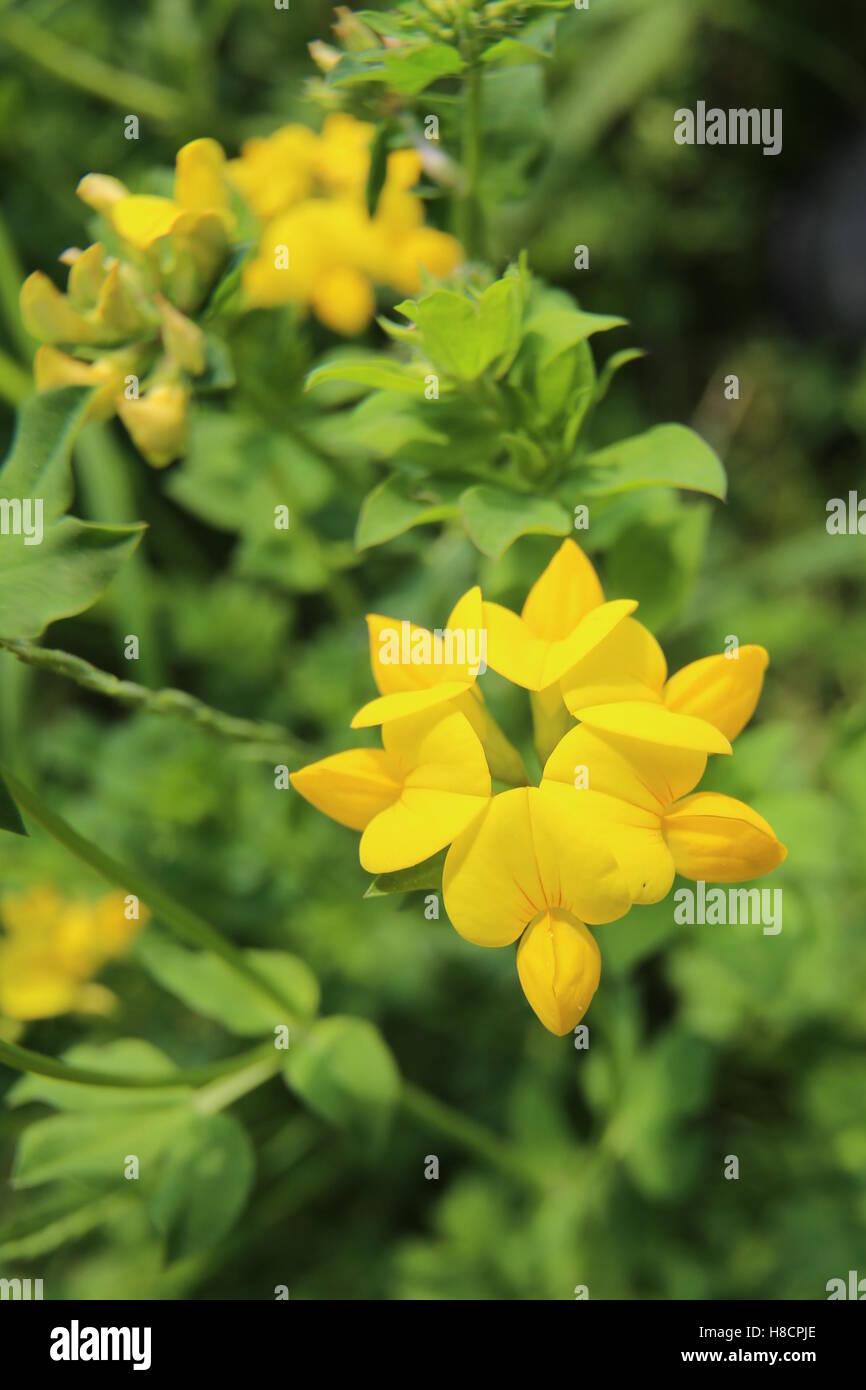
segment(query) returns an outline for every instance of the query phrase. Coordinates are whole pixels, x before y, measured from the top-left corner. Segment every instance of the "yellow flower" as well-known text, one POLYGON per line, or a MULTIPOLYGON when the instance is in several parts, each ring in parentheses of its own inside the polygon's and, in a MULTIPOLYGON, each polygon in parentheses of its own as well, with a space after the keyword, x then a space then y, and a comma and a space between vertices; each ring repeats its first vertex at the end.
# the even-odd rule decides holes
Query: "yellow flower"
POLYGON ((0 937, 0 1017, 25 1022, 69 1012, 106 1012, 114 1002, 110 992, 92 981, 92 976, 109 960, 125 953, 148 914, 141 907, 138 921, 126 916, 126 900, 122 894, 110 894, 95 902, 63 900, 51 887, 41 886, 0 899, 0 921, 5 931, 0 937))
POLYGON ((116 401, 117 412, 136 446, 154 467, 164 467, 183 454, 186 448, 188 391, 176 381, 153 384, 141 397, 129 399, 122 395, 116 401))
MULTIPOLYGON (((221 223, 226 233, 234 223, 225 171, 226 159, 221 146, 214 140, 206 138, 192 141, 181 148, 176 157, 173 198, 150 195, 134 195, 125 191, 106 205, 103 186, 98 188, 99 209, 108 215, 117 233, 134 247, 145 251, 158 239, 169 235, 180 222, 190 229, 199 221, 207 219, 221 223)), ((92 203, 94 194, 93 176, 88 176, 79 186, 79 196, 92 203)))
POLYGON ((304 127, 288 126, 264 140, 249 142, 228 168, 229 178, 263 223, 257 254, 244 268, 244 290, 251 306, 295 303, 311 309, 326 326, 349 337, 365 329, 375 312, 375 284, 388 285, 406 294, 420 289, 422 267, 437 276, 449 275, 463 256, 458 242, 446 234, 425 226, 423 202, 409 191, 420 177, 421 162, 414 150, 395 150, 388 155, 385 181, 372 219, 365 203, 373 127, 341 113, 330 116, 318 137, 304 127))
POLYGON ((429 711, 387 723, 382 730, 383 749, 354 749, 328 757, 290 775, 294 788, 312 804, 343 825, 363 832, 360 848, 360 864, 371 874, 401 870, 423 861, 447 845, 481 812, 492 794, 490 776, 481 744, 464 716, 446 709, 429 711))
POLYGON ((545 764, 541 791, 555 790, 560 800, 563 786, 598 823, 625 870, 635 903, 658 903, 670 889, 676 872, 693 879, 736 882, 765 874, 783 862, 786 853, 769 824, 748 805, 728 796, 712 793, 689 794, 702 777, 709 753, 731 754, 728 738, 706 721, 649 703, 625 702, 579 710, 580 725, 565 735, 545 764))
POLYGON ((480 818, 458 837, 448 851, 443 872, 443 903, 457 932, 475 945, 505 947, 522 937, 517 959, 520 982, 533 1009, 547 1029, 560 1035, 574 1027, 587 1008, 598 983, 600 968, 598 949, 585 924, 611 922, 628 911, 632 901, 624 872, 594 823, 590 806, 571 790, 556 785, 545 789, 519 788, 497 795, 480 818))
POLYGON ((760 645, 746 645, 729 654, 715 654, 686 665, 666 682, 662 694, 665 705, 673 711, 696 716, 709 721, 730 740, 735 739, 751 718, 761 693, 765 672, 769 663, 769 653, 760 645))
POLYGON ((463 714, 481 741, 492 775, 513 785, 527 782, 523 760, 489 713, 476 680, 486 667, 486 635, 482 626, 481 590, 477 585, 463 595, 450 614, 444 629, 432 632, 411 623, 375 614, 367 615, 371 668, 380 696, 364 705, 353 717, 352 728, 370 727, 447 704, 463 714))

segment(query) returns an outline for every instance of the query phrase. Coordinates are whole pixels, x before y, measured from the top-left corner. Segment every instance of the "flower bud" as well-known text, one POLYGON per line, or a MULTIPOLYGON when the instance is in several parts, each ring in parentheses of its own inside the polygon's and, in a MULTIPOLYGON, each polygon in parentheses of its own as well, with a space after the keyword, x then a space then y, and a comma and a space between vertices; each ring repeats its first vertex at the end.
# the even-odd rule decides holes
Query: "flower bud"
POLYGON ((153 466, 164 467, 182 454, 186 445, 187 392, 181 385, 174 383, 164 383, 152 386, 141 398, 129 400, 122 397, 118 401, 118 414, 139 451, 153 466))
POLYGON ((601 959, 597 943, 585 925, 562 908, 549 908, 526 927, 518 947, 517 966, 520 982, 529 1003, 544 1026, 558 1037, 568 1033, 577 1025, 591 1002, 600 979, 601 959))

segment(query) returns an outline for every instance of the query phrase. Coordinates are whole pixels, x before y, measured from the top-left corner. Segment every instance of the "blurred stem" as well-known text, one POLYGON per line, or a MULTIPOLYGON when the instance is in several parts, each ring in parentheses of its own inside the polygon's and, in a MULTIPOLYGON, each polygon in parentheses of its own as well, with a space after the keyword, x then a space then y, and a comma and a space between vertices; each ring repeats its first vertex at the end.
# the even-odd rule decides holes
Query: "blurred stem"
POLYGON ((71 680, 82 687, 133 708, 149 713, 180 717, 229 740, 260 745, 265 744, 293 759, 309 759, 312 750, 304 746, 289 732, 277 725, 235 717, 213 708, 184 691, 171 688, 154 690, 103 671, 81 658, 58 649, 45 649, 28 641, 0 638, 0 646, 23 662, 71 680))
POLYGON ((183 103, 180 94, 147 78, 117 69, 92 54, 73 46, 18 11, 0 16, 0 42, 4 43, 55 78, 129 112, 163 121, 174 121, 181 114, 183 103))
MULTIPOLYGON (((236 1082, 238 1075, 248 1077, 254 1067, 259 1071, 275 1050, 271 1042, 228 1059, 193 1068, 183 1069, 153 1077, 106 1072, 74 1066, 0 1039, 0 1062, 14 1070, 39 1075, 74 1084, 122 1089, 152 1090, 203 1085, 210 1082, 226 1085, 225 1077, 236 1082)), ((205 1096, 211 1088, 201 1093, 205 1096)))
POLYGON ((10 406, 16 406, 33 391, 33 383, 30 373, 20 366, 11 356, 0 350, 0 395, 10 406))
POLYGON ((458 209, 459 237, 469 260, 477 259, 481 255, 482 243, 482 223, 478 187, 481 164, 482 134, 482 74, 480 65, 474 63, 469 69, 464 90, 464 102, 461 156, 465 181, 465 186, 458 209))
POLYGON ((429 1124, 465 1149, 469 1150, 500 1171, 537 1191, 544 1191, 547 1186, 546 1174, 536 1167, 530 1156, 523 1154, 515 1145, 462 1114, 408 1081, 403 1081, 401 1099, 403 1108, 424 1124, 429 1124))
MULTIPOLYGON (((23 326, 19 305, 19 296, 24 274, 13 243, 4 221, 0 218, 0 309, 6 322, 10 336, 23 359, 28 362, 32 359, 36 345, 23 326)), ((28 374, 27 379, 32 390, 32 384, 28 374)))
MULTIPOLYGON (((135 497, 129 474, 129 457, 120 449, 107 424, 93 423, 80 434, 75 445, 79 464, 79 475, 90 519, 107 523, 133 523, 137 521, 135 497)), ((162 684, 166 678, 155 630, 153 588, 148 581, 148 568, 141 551, 137 550, 129 559, 106 596, 111 607, 115 640, 122 646, 126 636, 131 632, 139 637, 139 661, 142 676, 148 684, 162 684)))
POLYGON ((77 832, 36 794, 5 768, 0 767, 0 775, 20 808, 26 812, 58 842, 110 883, 137 896, 185 943, 216 954, 245 979, 279 1006, 285 1023, 294 1025, 292 1004, 267 976, 250 964, 243 953, 202 918, 167 893, 140 870, 122 865, 77 832))
POLYGON ((259 1056, 243 1069, 232 1068, 230 1074, 223 1074, 210 1085, 199 1090, 193 1101, 193 1107, 198 1113, 209 1115, 226 1108, 242 1097, 266 1082, 278 1073, 282 1064, 282 1058, 272 1042, 267 1042, 260 1051, 259 1056))

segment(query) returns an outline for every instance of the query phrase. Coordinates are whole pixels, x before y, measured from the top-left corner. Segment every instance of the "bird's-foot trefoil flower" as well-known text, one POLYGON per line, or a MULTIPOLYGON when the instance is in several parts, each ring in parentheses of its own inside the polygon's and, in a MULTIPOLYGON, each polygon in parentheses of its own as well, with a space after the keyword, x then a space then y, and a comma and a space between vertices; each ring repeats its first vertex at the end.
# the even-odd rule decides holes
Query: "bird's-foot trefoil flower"
POLYGON ((491 780, 481 743, 463 714, 442 706, 388 722, 382 729, 383 748, 359 748, 332 755, 290 775, 294 788, 317 808, 349 828, 363 831, 360 847, 361 866, 371 873, 393 872, 422 862, 450 843, 483 811, 491 796, 491 780))
POLYGON ((731 754, 730 742, 712 725, 696 717, 673 712, 661 705, 624 702, 579 711, 580 724, 563 738, 545 765, 541 790, 567 788, 604 829, 612 849, 624 867, 635 903, 656 903, 668 893, 676 872, 691 878, 737 883, 770 872, 784 860, 786 852, 769 824, 748 805, 729 796, 708 792, 689 795, 702 777, 709 754, 731 754))
POLYGON ((450 920, 459 934, 476 945, 502 947, 521 939, 517 955, 518 974, 527 999, 546 1028, 559 1035, 569 1032, 581 1019, 598 985, 601 961, 597 945, 586 925, 613 921, 628 912, 632 900, 625 874, 616 856, 594 824, 590 805, 562 786, 546 788, 516 788, 494 797, 482 816, 454 841, 447 855, 443 873, 443 901, 450 920))
POLYGON ((0 901, 0 1018, 24 1023, 69 1012, 108 1013, 114 1005, 114 995, 92 979, 105 963, 124 954, 148 916, 144 906, 136 906, 137 916, 130 917, 126 897, 114 892, 94 902, 65 899, 51 887, 39 885, 21 893, 5 895, 0 901))

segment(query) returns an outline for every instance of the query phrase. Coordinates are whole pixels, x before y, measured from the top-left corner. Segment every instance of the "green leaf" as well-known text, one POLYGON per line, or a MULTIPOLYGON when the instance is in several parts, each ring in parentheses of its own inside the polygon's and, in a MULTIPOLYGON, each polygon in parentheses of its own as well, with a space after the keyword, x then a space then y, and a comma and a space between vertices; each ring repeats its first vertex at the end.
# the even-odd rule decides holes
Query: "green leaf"
POLYGON ((390 459, 410 446, 418 444, 448 445, 448 435, 433 428, 429 422, 436 417, 426 401, 422 407, 405 394, 388 391, 379 391, 372 394, 350 411, 332 412, 319 418, 309 433, 315 442, 327 451, 337 451, 349 457, 367 457, 390 459))
POLYGON ((595 314, 563 305, 541 308, 530 315, 525 325, 525 335, 538 335, 544 341, 539 356, 539 365, 541 370, 561 354, 596 333, 608 331, 626 324, 627 320, 619 316, 595 314))
POLYGON ((459 74, 464 65, 456 49, 442 43, 423 43, 412 47, 402 46, 398 49, 373 48, 365 52, 344 54, 325 79, 327 86, 346 87, 373 82, 381 82, 400 95, 414 95, 441 78, 459 74))
POLYGON ((659 425, 640 435, 631 437, 588 455, 582 462, 586 477, 581 470, 581 490, 587 496, 605 496, 635 488, 662 486, 676 487, 702 492, 723 500, 726 495, 726 478, 723 466, 713 449, 691 429, 678 424, 659 425))
POLYGON ((415 95, 436 81, 444 77, 458 75, 463 69, 464 63, 456 49, 448 45, 439 43, 428 43, 412 48, 402 47, 385 51, 384 62, 385 77, 390 88, 402 95, 415 95))
POLYGON ((460 499, 461 511, 466 529, 476 546, 485 554, 498 559, 521 535, 534 534, 567 535, 572 529, 572 519, 562 506, 552 499, 510 492, 488 485, 477 485, 465 490, 460 499))
MULTIPOLYGON (((136 942, 132 952, 159 984, 179 998, 192 1010, 223 1025, 229 1031, 240 1036, 259 1036, 270 1033, 278 1025, 292 1022, 280 1016, 278 1006, 251 983, 239 977, 221 958, 206 951, 192 951, 180 946, 152 926, 136 942)), ((286 952, 251 948, 243 953, 251 965, 282 990, 299 1019, 313 1018, 319 1005, 319 986, 313 974, 302 960, 286 952)))
POLYGON ((68 387, 31 396, 20 407, 16 430, 11 449, 0 471, 0 499, 42 499, 43 526, 67 510, 73 495, 73 481, 70 460, 72 446, 83 421, 93 393, 91 388, 68 387))
POLYGON ((8 789, 1 775, 0 777, 0 829, 26 837, 28 833, 24 824, 17 806, 8 789))
POLYGON ((546 61, 550 55, 542 50, 513 38, 503 38, 492 45, 481 54, 481 60, 484 64, 492 66, 518 66, 546 61))
POLYGON ((355 537, 356 549, 361 550, 380 545, 415 526, 429 524, 460 515, 454 496, 447 500, 440 484, 414 483, 395 473, 384 480, 365 497, 360 510, 355 537))
POLYGON ((172 1261, 201 1252, 217 1244, 235 1224, 247 1201, 254 1177, 255 1161, 253 1149, 245 1129, 232 1115, 195 1115, 174 1141, 156 1189, 148 1203, 148 1211, 155 1226, 165 1238, 168 1258, 172 1261))
POLYGON ((83 522, 68 516, 46 528, 41 544, 27 545, 24 535, 0 537, 0 635, 8 638, 27 639, 38 637, 49 624, 59 619, 77 614, 91 606, 115 577, 138 545, 145 529, 144 525, 112 526, 83 522))
MULTIPOLYGON (((66 1050, 61 1057, 68 1065, 105 1073, 132 1076, 171 1076, 177 1068, 160 1049, 143 1039, 119 1039, 105 1044, 80 1043, 66 1050)), ((102 1085, 95 1086, 73 1083, 35 1074, 27 1074, 13 1085, 7 1095, 7 1103, 12 1106, 40 1101, 62 1111, 127 1108, 132 1104, 129 1090, 102 1085)), ((167 1106, 166 1090, 155 1089, 135 1091, 134 1102, 136 1107, 167 1106)), ((191 1092, 188 1087, 171 1087, 171 1101, 188 1098, 191 1092)))
POLYGON ((364 898, 373 898, 398 893, 403 893, 424 890, 442 890, 442 872, 447 852, 445 848, 419 864, 406 869, 377 875, 371 882, 364 894, 364 898))
POLYGON ((386 357, 372 356, 362 359, 355 357, 329 362, 311 371, 306 380, 305 390, 310 390, 325 381, 347 381, 378 389, 396 391, 423 397, 424 383, 416 368, 402 365, 386 357))
POLYGON ((473 381, 499 358, 498 375, 507 370, 519 347, 522 309, 520 282, 512 276, 495 282, 476 300, 449 290, 437 290, 419 300, 411 309, 427 355, 439 372, 462 381, 473 381))
POLYGON ((593 398, 596 403, 600 402, 606 395, 614 376, 622 367, 631 362, 642 358, 647 355, 643 349, 633 348, 627 348, 612 354, 606 361, 599 375, 593 398))
POLYGON ((315 1023, 306 1035, 302 1046, 289 1050, 284 1067, 284 1077, 290 1089, 315 1113, 336 1127, 344 1129, 364 1147, 377 1149, 384 1140, 392 1111, 400 1092, 399 1072, 392 1054, 376 1028, 366 1021, 346 1016, 333 1016, 315 1023))
POLYGON ((113 1180, 119 1185, 122 1181, 126 1157, 133 1154, 139 1159, 142 1178, 188 1122, 190 1110, 181 1102, 157 1110, 133 1108, 85 1111, 58 1115, 30 1124, 21 1135, 12 1171, 12 1185, 18 1189, 54 1180, 87 1179, 113 1180))

